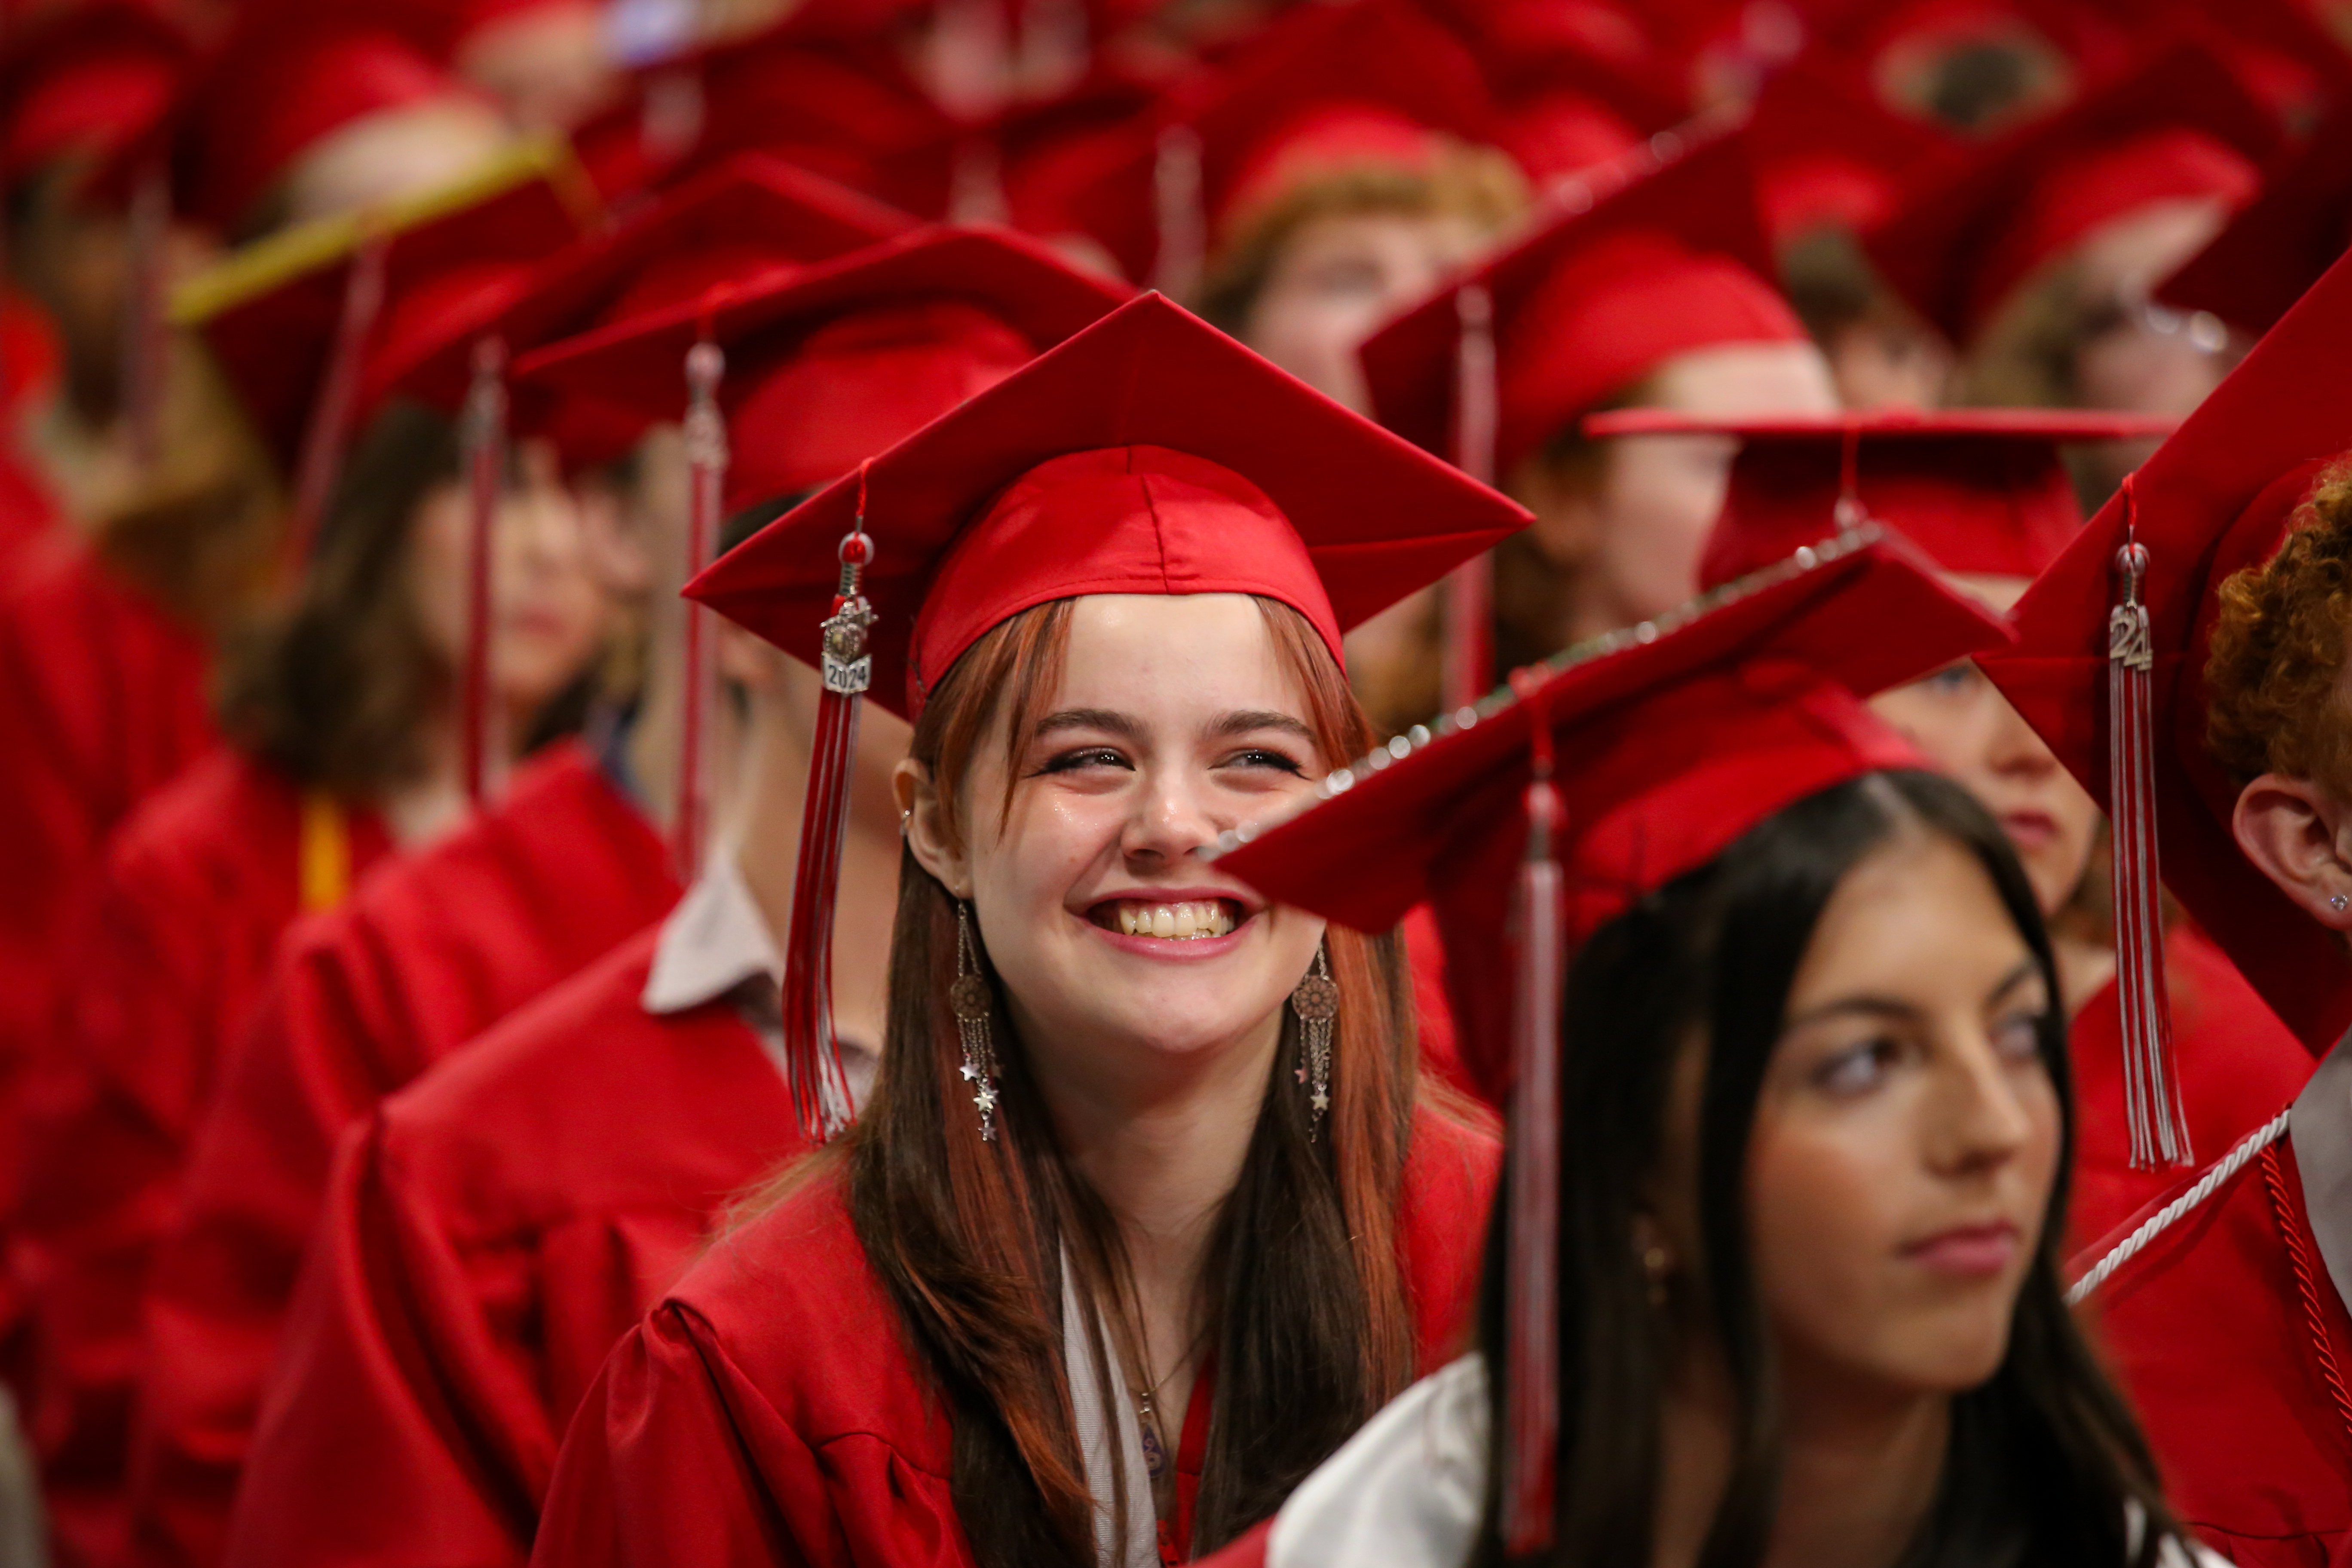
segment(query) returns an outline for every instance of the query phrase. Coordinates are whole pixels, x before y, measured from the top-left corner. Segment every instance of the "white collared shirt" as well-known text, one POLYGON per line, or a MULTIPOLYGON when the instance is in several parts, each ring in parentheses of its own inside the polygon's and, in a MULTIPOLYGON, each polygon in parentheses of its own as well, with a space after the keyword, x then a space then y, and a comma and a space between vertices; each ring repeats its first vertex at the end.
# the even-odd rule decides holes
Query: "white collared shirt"
MULTIPOLYGON (((732 1001, 780 1073, 785 1070, 781 1016, 782 963, 774 937, 742 877, 735 854, 726 849, 710 857, 701 876, 664 921, 640 1004, 657 1017, 685 1012, 720 999, 732 1001)), ((873 1047, 844 1037, 839 1043, 855 1104, 862 1107, 870 1092, 878 1060, 873 1047)))

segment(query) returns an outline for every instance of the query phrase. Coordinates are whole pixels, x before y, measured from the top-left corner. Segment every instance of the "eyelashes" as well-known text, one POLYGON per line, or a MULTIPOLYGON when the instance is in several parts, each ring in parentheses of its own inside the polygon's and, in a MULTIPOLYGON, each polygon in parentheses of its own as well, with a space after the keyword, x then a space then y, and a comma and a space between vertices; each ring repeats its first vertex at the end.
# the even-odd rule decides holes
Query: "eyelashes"
MULTIPOLYGON (((1044 761, 1028 776, 1034 777, 1075 773, 1098 767, 1134 772, 1133 761, 1114 747, 1089 746, 1055 753, 1044 761)), ((1296 777, 1307 776, 1307 766, 1290 755, 1271 749, 1249 748, 1213 764, 1217 770, 1238 767, 1272 771, 1296 777)))

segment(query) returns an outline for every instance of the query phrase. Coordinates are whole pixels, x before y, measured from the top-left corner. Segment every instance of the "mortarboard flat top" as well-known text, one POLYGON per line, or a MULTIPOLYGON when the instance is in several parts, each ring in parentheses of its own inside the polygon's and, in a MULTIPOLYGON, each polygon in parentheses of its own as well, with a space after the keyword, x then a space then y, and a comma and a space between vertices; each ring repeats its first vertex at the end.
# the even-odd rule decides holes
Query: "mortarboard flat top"
MULTIPOLYGON (((335 343, 348 281, 363 246, 384 245, 384 302, 369 342, 361 385, 362 407, 400 382, 405 370, 482 330, 524 283, 530 265, 577 238, 593 219, 593 203, 560 145, 529 142, 465 181, 376 212, 324 218, 250 245, 185 284, 173 300, 174 319, 198 331, 235 387, 257 431, 289 470, 335 343)), ((447 387, 410 389, 450 405, 464 390, 462 377, 447 387)))
POLYGON ((62 0, 27 16, 12 16, 0 43, 0 177, 14 179, 58 155, 72 153, 105 153, 142 133, 164 114, 191 62, 193 48, 185 34, 168 14, 148 0, 62 0))
POLYGON ((679 417, 686 401, 682 368, 688 350, 706 332, 727 353, 727 374, 718 394, 733 432, 725 503, 732 509, 808 489, 835 478, 1132 297, 1124 287, 1077 270, 1036 243, 1001 230, 931 227, 767 281, 650 310, 527 354, 515 367, 520 393, 554 399, 559 409, 598 408, 608 446, 614 430, 634 434, 650 423, 679 417))
POLYGON ((1769 284, 1771 256, 1756 210, 1751 170, 1742 138, 1715 134, 1685 153, 1685 134, 1669 132, 1620 163, 1555 188, 1528 236, 1383 326, 1360 354, 1381 422, 1430 452, 1453 455, 1462 289, 1482 286, 1491 297, 1500 406, 1496 470, 1504 474, 1587 409, 1675 353, 1731 342, 1805 342, 1802 328, 1769 284))
POLYGON ((1867 251, 1891 286, 1956 343, 1966 343, 2018 285, 2104 225, 2151 202, 2211 195, 2235 203, 2252 193, 2252 169, 2278 142, 2276 124, 2218 64, 2183 43, 2058 113, 2011 132, 1953 171, 1934 172, 1866 241, 1867 251))
POLYGON ((2063 445, 2168 435, 2177 421, 2155 416, 2064 410, 1885 410, 1812 417, 1709 418, 1654 410, 1623 410, 1591 416, 1583 426, 1594 437, 1711 432, 1742 438, 1723 509, 1701 565, 1701 582, 1712 585, 1756 570, 1835 526, 1848 493, 1868 518, 1901 531, 1948 573, 2010 577, 2033 577, 2075 536, 2084 521, 2059 449, 2063 445))
POLYGON ((1052 599, 1097 593, 1256 593, 1282 600, 1307 616, 1337 654, 1339 633, 1483 551, 1528 521, 1522 510, 1307 387, 1156 294, 1126 305, 824 490, 716 563, 688 592, 795 657, 814 664, 839 579, 836 548, 860 515, 874 545, 864 590, 879 617, 870 636, 874 699, 909 713, 971 642, 1007 616, 1052 599))
POLYGON ((2270 168, 2258 193, 2203 250, 2182 266, 2158 291, 2162 301, 2184 310, 2207 311, 2252 336, 2266 331, 2352 244, 2352 102, 2346 103, 2304 143, 2270 168))
POLYGON ((2352 966, 2338 938, 2318 927, 2242 856, 2231 826, 2239 789, 2207 752, 2204 668, 2221 581, 2274 554, 2315 464, 2352 447, 2352 389, 2340 373, 2344 344, 2352 339, 2352 264, 2339 263, 2281 321, 2101 511, 2014 607, 2017 647, 1983 659, 1987 673, 2103 806, 2108 803, 2107 620, 2116 595, 2114 559, 2129 534, 2147 549, 2142 595, 2152 625, 2155 816, 2164 881, 2307 1047, 2322 1054, 2352 1025, 2352 966))
POLYGON ((1828 541, 1646 625, 1560 654, 1429 736, 1408 735, 1318 785, 1317 801, 1285 822, 1241 829, 1221 847, 1219 864, 1269 896, 1361 931, 1388 930, 1415 903, 1433 901, 1447 944, 1448 981, 1467 1064, 1492 1092, 1506 1089, 1509 1010, 1507 904, 1528 834, 1524 803, 1538 723, 1559 760, 1554 780, 1565 813, 1552 845, 1564 868, 1571 947, 1644 893, 1709 860, 1760 820, 1820 789, 1877 768, 1919 766, 1915 752, 1864 710, 1859 698, 2006 641, 2000 620, 1935 582, 1929 564, 1900 540, 1869 527, 1828 541))

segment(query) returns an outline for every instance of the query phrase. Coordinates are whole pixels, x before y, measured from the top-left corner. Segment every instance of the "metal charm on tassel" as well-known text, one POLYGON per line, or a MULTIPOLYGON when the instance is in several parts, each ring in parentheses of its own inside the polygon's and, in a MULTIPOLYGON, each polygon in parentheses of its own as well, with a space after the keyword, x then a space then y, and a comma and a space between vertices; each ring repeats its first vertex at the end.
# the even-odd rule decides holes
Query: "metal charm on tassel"
POLYGON ((504 486, 506 433, 505 350, 502 340, 488 336, 473 345, 472 377, 464 414, 464 444, 468 486, 467 636, 460 698, 462 774, 469 801, 478 806, 489 794, 495 733, 502 727, 492 686, 493 563, 498 511, 504 486))
MULTIPOLYGON (((2153 647, 2148 613, 2140 596, 2149 556, 2127 521, 2126 541, 2116 557, 2120 599, 2110 613, 2108 644, 2109 755, 2114 904, 2126 1112, 2132 1164, 2140 1170, 2189 1165, 2194 1159, 2172 1057, 2170 1015, 2165 974, 2160 878, 2154 791, 2153 647)), ((2127 520, 2131 516, 2131 479, 2124 481, 2127 520)))
POLYGON ((1559 1376, 1558 1361, 1559 1019, 1562 986, 1561 872, 1552 848, 1564 810, 1552 782, 1551 736, 1537 676, 1527 676, 1521 699, 1528 706, 1534 765, 1525 798, 1529 837, 1517 887, 1514 927, 1518 945, 1512 1032, 1513 1083, 1508 1116, 1510 1222, 1506 1311, 1506 1438, 1502 1450, 1501 1538, 1506 1552, 1516 1556, 1541 1552, 1552 1543, 1559 1376))
POLYGON ((873 542, 865 531, 866 470, 861 465, 856 521, 839 547, 841 575, 831 615, 823 626, 821 668, 824 687, 815 727, 784 965, 783 1030, 788 1083, 806 1136, 827 1141, 848 1125, 854 1110, 831 1014, 830 962, 835 908, 848 814, 854 752, 863 695, 872 681, 872 659, 866 638, 877 616, 862 592, 863 572, 873 557, 873 542))
MULTIPOLYGON (((683 697, 680 714, 678 768, 672 837, 673 865, 680 882, 689 884, 700 874, 709 826, 708 732, 712 681, 708 610, 691 602, 686 604, 681 631, 683 697)), ((725 421, 718 404, 717 390, 725 372, 725 353, 709 336, 707 324, 704 337, 688 350, 685 366, 689 399, 682 430, 690 479, 686 543, 688 581, 713 557, 730 454, 725 421)))
MULTIPOLYGON (((1481 484, 1493 485, 1498 410, 1492 296, 1485 285, 1470 284, 1456 291, 1458 330, 1455 376, 1455 466, 1481 484)), ((1492 686, 1491 615, 1493 574, 1492 556, 1483 554, 1456 567, 1444 581, 1443 710, 1451 714, 1473 704, 1492 686)))

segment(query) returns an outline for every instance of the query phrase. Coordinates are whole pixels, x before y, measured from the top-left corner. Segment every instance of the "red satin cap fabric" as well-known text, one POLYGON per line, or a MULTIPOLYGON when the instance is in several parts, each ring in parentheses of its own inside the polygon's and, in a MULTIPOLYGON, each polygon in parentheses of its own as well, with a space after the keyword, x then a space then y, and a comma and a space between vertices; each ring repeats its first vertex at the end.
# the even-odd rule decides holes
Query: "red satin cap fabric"
POLYGON ((1717 432, 1741 438, 1722 510, 1701 563, 1701 583, 1712 587, 1781 559, 1839 527, 1838 510, 1849 489, 1866 517, 1899 531, 1947 573, 2018 578, 2036 576, 2079 531, 2084 520, 2061 454, 2063 444, 2168 435, 2175 421, 2137 416, 2044 410, 1958 410, 1929 414, 1895 410, 1809 418, 1712 420, 1656 411, 1631 410, 1595 416, 1584 426, 1595 437, 1717 432))
POLYGON ((2151 204, 2182 198, 2213 198, 2233 207, 2252 195, 2257 168, 2280 140, 2274 121, 2220 65, 2196 48, 2179 44, 2062 112, 2012 132, 1954 172, 1930 174, 1866 243, 1887 282, 1956 342, 1965 344, 2022 282, 2102 227, 2151 204))
POLYGON ((708 569, 688 594, 812 665, 838 582, 837 549, 861 515, 874 546, 864 589, 878 618, 869 636, 875 700, 910 717, 973 640, 1009 616, 1050 599, 1087 594, 1254 593, 1277 599, 1307 616, 1337 654, 1339 634, 1525 524, 1525 511, 1332 403, 1155 294, 1130 302, 831 486, 708 569))
POLYGON ((726 500, 730 510, 793 495, 832 479, 988 386, 1130 297, 1124 288, 1075 269, 1042 246, 1001 230, 937 226, 738 289, 721 300, 690 300, 549 345, 518 362, 514 375, 525 391, 592 402, 643 426, 682 417, 686 405, 685 356, 706 331, 729 356, 719 396, 730 424, 730 456, 726 500))
POLYGON ((1535 725, 1549 728, 1564 816, 1552 846, 1564 871, 1570 949, 1643 895, 1709 860, 1765 817, 1827 786, 1881 768, 1922 766, 1909 746, 1866 710, 1860 697, 2007 640, 2000 620, 1937 584, 1927 563, 1892 535, 1796 571, 1675 627, 1546 676, 1515 700, 1489 699, 1480 718, 1394 760, 1381 752, 1352 769, 1353 783, 1221 857, 1218 863, 1268 896, 1362 931, 1385 930, 1416 902, 1432 901, 1446 942, 1448 985, 1465 1061, 1488 1093, 1505 1093, 1512 991, 1508 905, 1528 838, 1525 803, 1535 725))
MULTIPOLYGON (((385 294, 361 362, 357 419, 395 390, 452 410, 463 396, 470 343, 520 294, 538 262, 579 238, 594 218, 561 163, 525 154, 510 159, 466 190, 436 193, 383 216, 385 294), (429 365, 440 367, 437 377, 416 374, 429 365)), ((290 474, 311 410, 328 374, 361 233, 356 224, 332 219, 262 241, 221 264, 220 279, 246 267, 269 281, 256 289, 222 289, 226 298, 196 308, 193 320, 264 442, 290 474), (298 258, 280 273, 274 257, 298 258)), ((188 297, 203 297, 213 286, 203 278, 191 284, 188 297)))
MULTIPOLYGON (((1453 456, 1461 288, 1482 286, 1492 295, 1500 405, 1496 462, 1502 475, 1570 425, 1577 416, 1681 353, 1733 343, 1807 342, 1800 321, 1767 279, 1772 265, 1757 212, 1751 170, 1743 139, 1719 136, 1662 163, 1652 150, 1557 192, 1549 216, 1527 237, 1381 329, 1360 353, 1381 422, 1431 452, 1453 456)), ((1676 153, 1679 142, 1662 137, 1650 145, 1676 153)))
POLYGON ((2115 595, 2115 557, 2131 531, 2149 554, 2142 593, 2150 616, 2154 652, 2156 818, 2164 882, 2315 1056, 2328 1050, 2352 1023, 2352 963, 2338 939, 2317 925, 2243 858, 2230 827, 2240 788, 2207 753, 2204 669, 2221 582, 2274 553, 2319 465, 2352 447, 2352 386, 2340 373, 2344 343, 2352 340, 2352 263, 2338 263, 2277 325, 2046 571, 2013 610, 2018 647, 1980 659, 1988 674, 2103 806, 2107 801, 2107 618, 2115 595))
POLYGON ((1769 79, 1757 98, 1748 130, 1759 202, 1768 232, 1777 248, 1826 226, 1862 234, 1881 221, 1899 205, 1907 183, 1919 181, 1925 170, 1953 155, 1948 141, 1927 127, 1883 109, 1853 70, 1811 55, 1790 63, 1769 79))
POLYGON ((2227 227, 2158 289, 2159 299, 2179 309, 2208 311, 2252 337, 2268 331, 2319 277, 2352 246, 2352 102, 2341 107, 2303 144, 2269 168, 2259 193, 2234 216, 2227 227))
POLYGON ((105 154, 143 132, 165 111, 191 64, 192 47, 179 26, 163 9, 143 0, 60 0, 28 16, 12 15, 0 46, 0 177, 15 179, 53 158, 74 153, 105 154))

